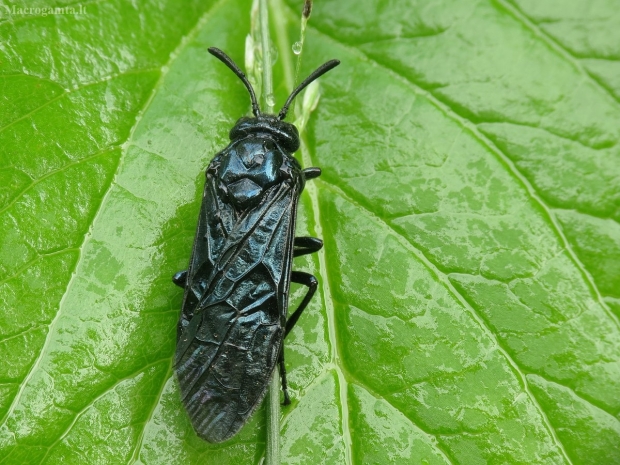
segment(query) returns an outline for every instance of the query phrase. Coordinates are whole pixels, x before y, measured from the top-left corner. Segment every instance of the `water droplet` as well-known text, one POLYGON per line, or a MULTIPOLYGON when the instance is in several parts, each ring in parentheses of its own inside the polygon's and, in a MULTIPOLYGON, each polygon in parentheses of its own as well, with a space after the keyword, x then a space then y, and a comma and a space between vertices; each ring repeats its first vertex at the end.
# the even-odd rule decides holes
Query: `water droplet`
POLYGON ((270 47, 271 63, 273 67, 277 61, 279 56, 278 51, 278 50, 273 43, 270 47))
POLYGON ((292 47, 293 52, 295 55, 299 55, 301 53, 303 45, 300 41, 296 42, 295 42, 292 47))
POLYGON ((268 94, 265 99, 268 106, 269 106, 273 107, 275 104, 275 99, 273 94, 268 94))

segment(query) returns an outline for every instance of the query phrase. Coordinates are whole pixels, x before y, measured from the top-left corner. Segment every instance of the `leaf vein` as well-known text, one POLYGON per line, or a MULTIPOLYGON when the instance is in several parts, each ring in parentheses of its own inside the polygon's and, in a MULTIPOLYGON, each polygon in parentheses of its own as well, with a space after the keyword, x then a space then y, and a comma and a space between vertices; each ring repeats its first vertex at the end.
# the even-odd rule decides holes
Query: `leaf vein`
MULTIPOLYGON (((164 358, 147 364, 137 369, 128 375, 121 378, 116 381, 110 386, 102 389, 101 392, 88 402, 80 411, 75 413, 75 417, 67 427, 54 441, 54 442, 47 447, 47 451, 39 463, 45 463, 45 460, 56 444, 63 440, 71 431, 72 429, 83 414, 98 401, 106 395, 124 382, 133 378, 162 362, 167 360, 171 361, 171 358, 164 358)), ((166 381, 169 377, 165 377, 166 381)))
MULTIPOLYGON (((126 147, 119 159, 114 176, 108 188, 102 197, 95 213, 89 229, 85 234, 81 245, 77 248, 79 256, 71 273, 71 277, 68 282, 56 314, 50 324, 50 328, 40 352, 28 373, 21 384, 2 422, 9 418, 18 404, 29 381, 39 366, 46 352, 54 333, 54 328, 63 313, 64 302, 68 294, 68 291, 75 279, 77 270, 82 262, 82 251, 92 236, 92 230, 112 189, 117 183, 117 178, 120 170, 123 165, 123 161, 126 151, 126 147)), ((132 140, 134 133, 140 122, 142 116, 151 104, 158 88, 162 85, 164 79, 170 69, 170 64, 178 57, 179 53, 188 43, 190 38, 196 35, 197 31, 202 27, 214 9, 226 0, 220 0, 198 20, 195 26, 186 36, 181 38, 179 44, 166 63, 160 69, 160 77, 153 87, 152 91, 150 95, 137 113, 136 119, 129 133, 125 142, 132 140)), ((157 405, 159 399, 156 399, 153 405, 157 405)), ((68 92, 56 98, 66 95, 68 92)))
POLYGON ((16 195, 6 206, 0 209, 0 214, 3 213, 15 204, 29 191, 42 181, 54 175, 65 171, 74 166, 76 166, 89 161, 102 155, 110 152, 120 147, 118 146, 112 145, 85 157, 71 162, 57 169, 53 170, 38 178, 33 180, 19 192, 16 195))
MULTIPOLYGON (((416 419, 410 417, 404 412, 384 396, 376 392, 370 388, 363 382, 353 374, 348 373, 348 376, 365 389, 369 394, 377 399, 382 401, 389 405, 389 406, 403 415, 410 423, 413 426, 426 435, 429 440, 437 451, 439 451, 448 464, 458 464, 458 461, 451 457, 450 453, 446 450, 438 439, 441 435, 433 433, 420 426, 416 419)), ((464 434, 460 432, 457 434, 464 434)))
POLYGON ((352 196, 350 192, 346 192, 341 188, 331 183, 327 186, 336 194, 345 200, 363 210, 374 220, 401 240, 404 246, 426 267, 463 306, 470 313, 481 329, 494 344, 517 375, 526 393, 537 410, 561 453, 568 463, 573 464, 555 430, 549 421, 542 407, 529 388, 526 375, 503 346, 482 317, 475 309, 466 297, 456 289, 445 274, 439 270, 413 242, 389 224, 369 210, 352 196))
POLYGON ((552 37, 546 32, 516 5, 513 0, 493 0, 496 1, 519 22, 534 32, 557 52, 563 58, 572 64, 580 73, 589 78, 612 99, 615 103, 620 104, 620 99, 615 96, 608 88, 603 85, 583 67, 579 60, 569 49, 564 46, 557 40, 552 37))
POLYGON ((579 270, 585 281, 595 295, 597 300, 610 320, 620 329, 620 320, 609 308, 605 302, 596 284, 591 276, 577 256, 551 209, 543 200, 528 180, 509 157, 477 128, 476 124, 458 113, 433 93, 423 88, 408 76, 403 75, 387 65, 379 62, 365 53, 340 41, 326 32, 313 25, 312 29, 322 36, 330 40, 339 46, 348 50, 351 54, 359 56, 365 60, 375 64, 378 68, 384 70, 396 79, 412 88, 414 92, 425 97, 449 118, 470 131, 473 136, 490 150, 524 188, 531 199, 541 207, 553 231, 557 236, 560 242, 566 249, 575 265, 579 270))

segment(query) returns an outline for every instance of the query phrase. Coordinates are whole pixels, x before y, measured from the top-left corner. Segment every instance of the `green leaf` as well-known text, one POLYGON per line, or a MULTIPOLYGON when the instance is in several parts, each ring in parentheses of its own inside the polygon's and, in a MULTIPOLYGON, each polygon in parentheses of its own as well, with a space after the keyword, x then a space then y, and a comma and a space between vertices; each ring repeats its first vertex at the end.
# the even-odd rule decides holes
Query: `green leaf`
MULTIPOLYGON (((321 79, 321 101, 309 121, 299 158, 305 166, 322 166, 322 178, 308 183, 299 214, 298 233, 322 236, 326 246, 317 256, 296 261, 296 267, 318 275, 321 289, 287 341, 286 357, 293 405, 282 411, 282 463, 456 464, 515 463, 620 464, 620 89, 619 18, 612 3, 586 1, 538 2, 530 0, 382 2, 378 0, 316 2, 307 35, 302 76, 329 58, 340 58, 342 65, 321 79)), ((54 4, 42 0, 25 5, 0 4, 0 357, 0 464, 112 463, 178 464, 259 462, 265 451, 264 411, 260 409, 237 437, 218 446, 197 438, 181 405, 171 366, 182 294, 169 278, 188 263, 206 167, 213 155, 226 145, 228 129, 250 107, 243 85, 205 50, 218 45, 242 65, 245 37, 250 27, 250 1, 87 1, 78 12, 44 10, 54 4)), ((290 47, 298 38, 300 1, 272 5, 272 36, 279 55, 275 68, 276 98, 281 105, 293 83, 294 57, 290 47)), ((297 303, 305 290, 293 288, 297 303)))

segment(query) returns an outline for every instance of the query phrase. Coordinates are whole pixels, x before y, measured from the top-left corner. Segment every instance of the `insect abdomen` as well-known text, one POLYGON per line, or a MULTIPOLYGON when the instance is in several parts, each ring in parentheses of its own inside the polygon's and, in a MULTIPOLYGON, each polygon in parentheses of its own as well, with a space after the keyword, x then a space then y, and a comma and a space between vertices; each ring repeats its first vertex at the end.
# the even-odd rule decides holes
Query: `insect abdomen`
MULTIPOLYGON (((221 442, 232 436, 240 429, 264 396, 266 388, 265 379, 269 379, 275 365, 282 340, 283 332, 279 324, 266 324, 258 321, 263 319, 260 311, 238 318, 231 326, 227 340, 218 346, 217 355, 209 368, 191 382, 191 373, 183 369, 186 364, 177 367, 177 376, 182 387, 184 383, 193 384, 193 388, 186 392, 182 391, 183 403, 199 436, 211 442, 221 442)), ((201 350, 202 344, 196 343, 196 349, 201 350)), ((199 366, 187 365, 195 369, 199 366)))

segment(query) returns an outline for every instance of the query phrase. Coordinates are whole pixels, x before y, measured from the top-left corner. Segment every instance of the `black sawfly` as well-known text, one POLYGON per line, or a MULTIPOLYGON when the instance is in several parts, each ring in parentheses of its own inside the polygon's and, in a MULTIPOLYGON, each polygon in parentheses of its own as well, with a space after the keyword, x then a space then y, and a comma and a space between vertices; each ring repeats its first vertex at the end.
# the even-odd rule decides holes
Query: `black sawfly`
POLYGON ((250 94, 253 117, 240 117, 230 132, 230 144, 213 158, 206 170, 206 180, 195 239, 188 269, 175 274, 172 281, 185 289, 181 313, 177 328, 177 343, 174 365, 183 403, 198 435, 209 442, 217 443, 229 439, 239 431, 265 396, 275 365, 279 363, 285 405, 290 403, 284 361, 283 342, 310 301, 318 286, 316 278, 308 273, 292 270, 292 258, 318 251, 324 243, 316 237, 295 237, 297 205, 306 180, 318 177, 322 171, 316 167, 303 169, 293 155, 300 145, 299 133, 294 125, 283 121, 294 98, 313 81, 339 64, 339 60, 330 60, 318 68, 294 89, 277 116, 261 113, 254 90, 243 72, 223 51, 213 47, 208 51, 227 65, 244 84, 250 94), (307 286, 308 290, 298 308, 288 317, 289 286, 292 281, 307 286))

